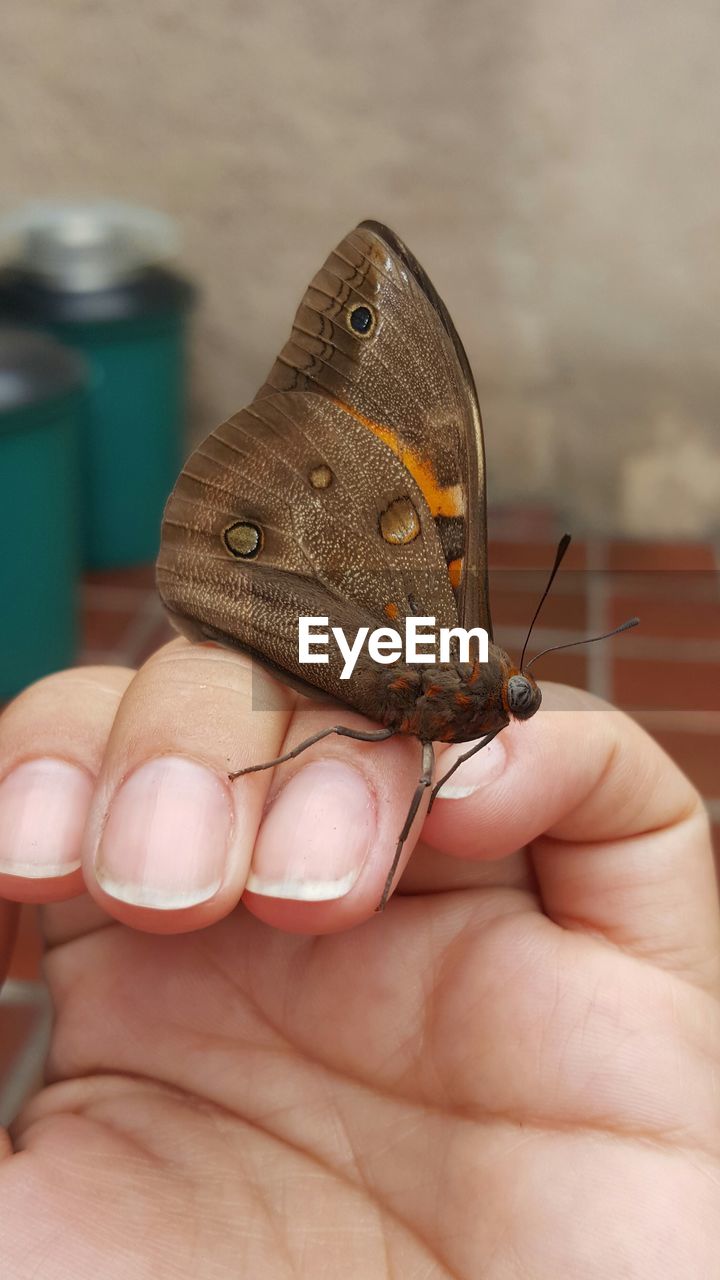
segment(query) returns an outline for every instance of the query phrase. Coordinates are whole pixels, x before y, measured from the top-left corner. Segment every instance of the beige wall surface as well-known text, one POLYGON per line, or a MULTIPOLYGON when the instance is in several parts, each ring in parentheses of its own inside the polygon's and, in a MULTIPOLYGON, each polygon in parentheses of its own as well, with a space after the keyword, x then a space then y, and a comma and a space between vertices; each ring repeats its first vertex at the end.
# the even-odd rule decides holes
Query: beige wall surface
POLYGON ((615 0, 352 0, 212 0, 191 4, 186 0, 8 0, 3 8, 1 50, 2 208, 42 196, 108 196, 165 209, 179 221, 185 263, 203 288, 193 355, 194 431, 205 432, 251 397, 283 341, 303 287, 334 243, 363 216, 388 221, 418 254, 449 305, 476 372, 484 418, 494 501, 553 501, 576 528, 613 528, 632 533, 692 534, 719 526, 718 363, 720 316, 720 78, 717 74, 720 10, 714 0, 640 0, 632 5, 615 0))

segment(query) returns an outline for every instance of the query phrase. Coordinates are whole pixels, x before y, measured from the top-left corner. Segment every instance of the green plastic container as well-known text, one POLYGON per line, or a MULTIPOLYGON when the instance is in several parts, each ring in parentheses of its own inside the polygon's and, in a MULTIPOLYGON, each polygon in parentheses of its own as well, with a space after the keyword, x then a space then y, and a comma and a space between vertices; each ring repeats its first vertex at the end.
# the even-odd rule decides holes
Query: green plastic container
POLYGON ((82 453, 83 488, 82 507, 84 564, 94 568, 109 568, 155 560, 164 505, 180 470, 184 455, 186 326, 184 313, 169 309, 164 312, 88 325, 71 321, 54 324, 52 331, 85 357, 90 370, 89 409, 82 453))
POLYGON ((0 486, 3 496, 0 505, 0 596, 2 615, 0 630, 0 700, 7 699, 41 676, 71 664, 76 656, 78 629, 78 584, 80 569, 79 443, 83 427, 87 373, 82 361, 50 338, 0 326, 0 486))
POLYGON ((157 553, 163 508, 181 466, 185 450, 187 320, 196 294, 192 285, 175 272, 142 260, 168 250, 171 224, 160 215, 119 205, 104 204, 85 206, 42 206, 17 218, 24 235, 19 256, 0 272, 0 317, 52 333, 84 356, 90 370, 89 409, 82 447, 82 495, 83 561, 89 567, 106 568, 153 561, 157 553))

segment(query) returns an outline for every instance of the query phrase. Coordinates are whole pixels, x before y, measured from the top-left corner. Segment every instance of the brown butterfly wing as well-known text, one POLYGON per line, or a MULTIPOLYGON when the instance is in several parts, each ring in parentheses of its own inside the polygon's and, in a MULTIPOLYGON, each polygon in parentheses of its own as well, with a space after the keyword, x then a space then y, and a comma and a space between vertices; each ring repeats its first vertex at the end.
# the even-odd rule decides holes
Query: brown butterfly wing
POLYGON ((401 459, 422 491, 440 537, 446 569, 456 597, 460 622, 464 627, 484 626, 492 638, 488 591, 485 477, 482 426, 476 391, 467 357, 445 306, 417 260, 395 234, 378 222, 364 222, 341 241, 311 282, 297 312, 290 338, 278 357, 259 396, 287 390, 311 390, 336 400, 401 459), (350 321, 354 308, 364 305, 371 309, 374 322, 367 336, 354 332, 350 321))
POLYGON ((306 693, 318 688, 373 717, 376 710, 372 689, 360 676, 342 681, 340 652, 331 643, 327 665, 305 666, 298 657, 298 616, 326 616, 352 640, 359 627, 391 626, 409 614, 435 616, 438 626, 458 625, 456 602, 448 579, 439 531, 422 492, 396 454, 354 415, 323 394, 286 390, 266 395, 216 429, 188 460, 166 507, 157 570, 158 590, 180 629, 193 638, 214 637, 248 652, 306 693), (227 545, 237 527, 259 533, 250 556, 234 556, 227 545))

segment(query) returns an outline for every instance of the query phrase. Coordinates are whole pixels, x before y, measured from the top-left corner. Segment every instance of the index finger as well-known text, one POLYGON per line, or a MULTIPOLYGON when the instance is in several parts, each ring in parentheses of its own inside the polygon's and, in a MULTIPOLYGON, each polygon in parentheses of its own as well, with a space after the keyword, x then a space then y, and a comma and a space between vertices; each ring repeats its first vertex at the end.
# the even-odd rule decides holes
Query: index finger
MULTIPOLYGON (((426 823, 425 835, 440 851, 471 859, 497 859, 524 845, 529 845, 545 912, 563 927, 602 935, 617 945, 715 990, 720 986, 720 912, 708 820, 698 793, 674 762, 636 722, 592 695, 559 685, 543 685, 543 711, 531 721, 512 726, 457 772, 426 823)), ((453 759, 450 750, 441 762, 447 768, 453 759)))

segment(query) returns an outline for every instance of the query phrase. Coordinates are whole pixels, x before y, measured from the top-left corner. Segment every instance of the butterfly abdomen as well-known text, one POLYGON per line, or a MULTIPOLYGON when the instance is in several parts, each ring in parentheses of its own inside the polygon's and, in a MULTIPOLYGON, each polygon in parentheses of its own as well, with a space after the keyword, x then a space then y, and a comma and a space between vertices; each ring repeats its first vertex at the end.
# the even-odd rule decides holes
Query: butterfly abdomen
POLYGON ((373 713, 385 726, 426 741, 463 742, 472 740, 505 725, 509 718, 502 693, 511 667, 508 656, 493 645, 488 663, 454 663, 425 665, 396 664, 381 671, 374 667, 372 675, 373 685, 378 701, 373 713))

